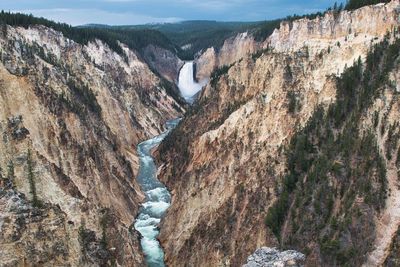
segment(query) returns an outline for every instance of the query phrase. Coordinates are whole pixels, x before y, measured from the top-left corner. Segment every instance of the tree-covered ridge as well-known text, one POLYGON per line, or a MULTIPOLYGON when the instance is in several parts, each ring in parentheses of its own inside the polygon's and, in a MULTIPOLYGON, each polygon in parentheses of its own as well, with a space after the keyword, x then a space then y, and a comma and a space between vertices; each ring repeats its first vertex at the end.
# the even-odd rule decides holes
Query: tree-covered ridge
POLYGON ((365 66, 359 61, 345 71, 337 81, 337 101, 326 109, 319 107, 305 127, 294 136, 287 150, 287 174, 283 179, 281 192, 277 192, 277 200, 269 210, 266 219, 266 224, 278 238, 283 246, 299 249, 307 253, 307 243, 318 242, 322 260, 337 265, 344 265, 351 261, 357 265, 361 265, 364 256, 371 248, 374 237, 370 235, 374 230, 375 226, 370 217, 384 207, 387 194, 387 183, 385 162, 377 146, 378 119, 376 117, 372 128, 359 130, 362 118, 366 111, 380 94, 384 86, 391 86, 388 73, 393 69, 400 54, 400 39, 391 44, 388 35, 384 41, 374 47, 367 57, 365 66), (363 231, 356 231, 356 225, 363 225, 363 231), (343 238, 351 241, 346 243, 340 242, 343 238), (282 233, 285 224, 290 226, 282 233), (362 203, 356 198, 363 198, 362 203))
MULTIPOLYGON (((186 60, 192 60, 197 53, 210 47, 214 47, 218 50, 224 44, 225 40, 243 32, 249 31, 257 41, 263 41, 271 35, 275 29, 279 29, 280 23, 284 21, 291 22, 303 18, 313 19, 319 16, 323 16, 326 12, 319 12, 311 14, 286 16, 288 17, 281 19, 252 22, 228 22, 206 21, 186 21, 175 23, 164 23, 160 24, 116 26, 100 25, 93 24, 84 26, 76 27, 63 23, 57 23, 47 19, 19 13, 2 12, 0 14, 0 24, 7 24, 13 26, 29 27, 31 25, 43 25, 54 29, 63 33, 66 37, 75 41, 81 44, 87 44, 90 40, 99 39, 106 43, 115 51, 120 54, 124 54, 121 48, 118 44, 118 41, 126 44, 129 48, 137 50, 139 53, 145 47, 151 44, 176 52, 181 59, 186 60)), ((356 9, 363 6, 385 2, 389 2, 389 0, 349 0, 344 8, 350 10, 356 9)), ((339 12, 344 9, 343 4, 336 4, 332 7, 327 9, 327 11, 339 12)))
POLYGON ((26 28, 32 25, 43 25, 63 33, 64 36, 75 41, 76 42, 84 45, 93 40, 98 39, 104 42, 112 49, 116 52, 122 55, 123 53, 122 49, 118 43, 119 41, 125 44, 130 48, 138 51, 139 52, 149 44, 153 44, 169 50, 175 51, 175 47, 167 37, 158 31, 150 29, 118 29, 110 28, 76 27, 63 23, 57 23, 48 19, 35 17, 32 15, 17 13, 6 12, 2 11, 0 14, 0 25, 20 26, 26 28))
POLYGON ((317 12, 313 13, 300 15, 295 14, 285 17, 287 18, 265 21, 255 25, 251 30, 253 35, 257 41, 262 41, 269 37, 273 33, 274 29, 279 29, 281 22, 292 22, 296 20, 303 19, 307 19, 312 20, 318 17, 322 17, 328 12, 333 12, 337 14, 344 9, 343 3, 339 4, 338 5, 336 1, 333 6, 328 8, 326 11, 317 12))
POLYGON ((335 3, 333 7, 329 8, 324 12, 318 12, 310 14, 286 16, 286 18, 254 22, 228 22, 206 21, 186 21, 175 23, 170 23, 139 25, 113 26, 92 24, 78 27, 73 27, 64 23, 57 23, 44 18, 39 18, 29 15, 18 13, 0 12, 0 24, 7 24, 13 26, 18 26, 27 27, 31 25, 43 25, 54 29, 63 33, 66 37, 75 41, 81 44, 87 44, 90 40, 99 39, 106 43, 115 51, 121 55, 123 52, 117 41, 127 44, 129 48, 137 50, 139 52, 148 45, 151 44, 176 52, 181 59, 186 60, 192 60, 197 53, 210 47, 214 47, 218 50, 224 44, 225 40, 234 36, 239 33, 249 31, 257 41, 263 41, 271 35, 275 29, 279 29, 281 22, 286 21, 291 22, 303 18, 313 19, 319 16, 323 16, 327 11, 339 12, 344 9, 351 10, 359 8, 366 5, 389 2, 389 0, 349 0, 345 6, 335 3))
POLYGON ((387 3, 391 1, 389 0, 348 0, 345 7, 346 10, 352 10, 357 9, 361 7, 369 5, 373 5, 381 3, 387 3))
POLYGON ((258 22, 228 22, 206 21, 182 21, 184 22, 155 24, 117 26, 95 25, 88 25, 88 27, 99 27, 122 30, 142 30, 146 29, 159 31, 168 37, 175 45, 179 47, 178 54, 181 59, 187 60, 191 60, 197 52, 214 46, 217 49, 221 47, 226 39, 236 35, 241 32, 244 32, 254 27, 260 23, 258 22))
POLYGON ((252 25, 252 28, 250 28, 256 40, 261 41, 265 40, 269 36, 273 33, 274 29, 279 29, 280 23, 284 21, 291 22, 297 20, 306 18, 307 19, 312 20, 318 17, 322 17, 328 12, 333 12, 337 15, 340 12, 344 10, 352 10, 360 8, 367 5, 372 5, 380 3, 387 3, 391 0, 349 0, 346 4, 340 3, 335 2, 333 6, 324 11, 309 14, 299 15, 295 14, 282 19, 273 20, 267 21, 252 25))

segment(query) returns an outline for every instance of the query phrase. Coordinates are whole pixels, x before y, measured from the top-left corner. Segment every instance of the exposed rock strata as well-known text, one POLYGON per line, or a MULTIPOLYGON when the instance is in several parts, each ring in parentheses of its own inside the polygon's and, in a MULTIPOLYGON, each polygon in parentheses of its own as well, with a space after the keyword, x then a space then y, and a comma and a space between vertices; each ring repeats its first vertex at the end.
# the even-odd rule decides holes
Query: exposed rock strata
POLYGON ((83 46, 63 37, 61 33, 42 26, 24 28, 7 26, 0 36, 0 131, 2 137, 0 143, 0 174, 6 178, 0 199, 1 231, 4 238, 0 238, 0 261, 11 266, 27 263, 35 265, 61 265, 65 266, 96 265, 117 263, 124 266, 136 266, 144 264, 140 251, 138 234, 130 229, 143 196, 134 178, 138 170, 138 158, 136 154, 136 145, 143 140, 160 133, 166 120, 180 115, 183 110, 160 83, 160 78, 132 51, 122 44, 125 55, 118 55, 100 41, 95 41, 83 46), (43 204, 33 207, 34 197, 32 182, 35 186, 36 198, 43 204))
POLYGON ((290 250, 281 252, 275 248, 262 247, 264 248, 257 249, 252 255, 248 257, 247 262, 243 267, 291 267, 289 266, 295 267, 299 267, 304 266, 305 259, 305 255, 296 251, 290 250))
POLYGON ((195 61, 197 68, 197 79, 202 80, 209 78, 211 74, 217 67, 228 66, 244 57, 257 51, 262 48, 272 47, 277 52, 294 52, 306 47, 309 53, 314 54, 319 53, 324 50, 332 50, 338 47, 342 50, 346 50, 349 55, 360 48, 364 50, 369 47, 368 44, 375 36, 382 36, 393 27, 398 24, 397 2, 393 1, 387 5, 380 4, 373 6, 368 6, 352 11, 343 11, 339 13, 329 12, 322 17, 311 20, 306 18, 290 22, 285 21, 281 23, 280 27, 273 32, 273 34, 264 41, 260 42, 255 41, 253 35, 246 33, 242 33, 225 41, 221 49, 217 51, 214 47, 208 49, 201 54, 195 61))
POLYGON ((145 48, 143 53, 146 60, 151 68, 152 68, 156 71, 163 77, 169 81, 173 83, 177 83, 178 76, 180 70, 185 63, 176 56, 173 52, 153 45, 149 45, 149 46, 145 48))
MULTIPOLYGON (((198 103, 160 148, 159 161, 164 164, 161 169, 161 177, 173 193, 172 205, 162 225, 160 238, 166 252, 167 263, 173 266, 196 265, 240 265, 259 246, 277 246, 278 241, 265 225, 264 220, 268 209, 274 202, 280 190, 280 181, 287 171, 285 149, 296 131, 305 125, 317 106, 327 107, 335 101, 337 87, 331 75, 339 75, 359 58, 363 61, 372 44, 381 41, 386 33, 398 25, 397 0, 388 4, 364 8, 351 12, 344 12, 337 16, 329 13, 312 21, 305 19, 294 22, 288 26, 282 25, 265 43, 265 50, 257 54, 245 56, 217 78, 209 83, 203 92, 198 103)), ((308 264, 327 264, 328 259, 320 259, 318 243, 308 242, 308 264)), ((365 250, 373 250, 374 237, 372 235, 365 250)), ((380 215, 374 212, 373 216, 379 226, 380 215)), ((289 236, 283 242, 290 243, 289 236)), ((369 229, 362 229, 365 235, 369 229)))
POLYGON ((241 33, 234 37, 227 39, 219 50, 217 50, 213 47, 209 48, 203 53, 195 60, 196 68, 196 77, 198 81, 202 81, 208 79, 213 71, 217 68, 223 66, 227 66, 239 60, 249 54, 253 53, 262 47, 262 43, 256 42, 252 36, 247 33, 241 33))

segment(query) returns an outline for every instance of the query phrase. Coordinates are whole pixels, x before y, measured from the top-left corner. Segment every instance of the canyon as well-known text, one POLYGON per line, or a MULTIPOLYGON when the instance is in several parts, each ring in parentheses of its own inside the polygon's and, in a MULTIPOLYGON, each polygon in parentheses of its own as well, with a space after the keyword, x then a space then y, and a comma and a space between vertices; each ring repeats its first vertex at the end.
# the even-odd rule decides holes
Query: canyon
POLYGON ((138 53, 121 44, 124 54, 119 55, 98 39, 84 46, 64 37, 61 33, 43 26, 32 26, 28 28, 4 26, 0 40, 1 53, 0 74, 1 93, 0 100, 0 126, 2 137, 0 148, 0 161, 2 180, 0 207, 1 221, 0 255, 2 266, 39 265, 59 265, 68 266, 117 264, 127 266, 136 266, 144 264, 140 246, 138 233, 130 229, 145 196, 135 179, 139 168, 139 160, 136 150, 137 144, 164 131, 164 121, 183 115, 184 109, 165 89, 161 78, 151 71, 145 61, 141 60, 138 53))
POLYGON ((258 40, 250 30, 227 39, 221 47, 210 47, 198 52, 192 62, 179 59, 176 50, 150 44, 139 50, 118 41, 117 51, 104 41, 95 39, 83 44, 68 38, 60 32, 42 25, 18 26, 0 25, 0 266, 211 266, 395 266, 399 265, 400 229, 400 129, 398 121, 400 109, 400 33, 400 0, 392 1, 351 10, 331 10, 312 18, 305 17, 285 20, 264 40, 258 40))
MULTIPOLYGON (((172 192, 172 204, 162 222, 160 239, 165 251, 167 265, 173 266, 204 266, 238 266, 245 263, 246 258, 258 248, 280 246, 306 253, 306 266, 331 266, 342 265, 351 260, 354 265, 378 266, 383 263, 390 252, 390 246, 399 226, 398 212, 398 176, 395 165, 398 142, 393 142, 389 152, 387 147, 399 130, 394 115, 399 105, 397 94, 397 67, 391 68, 389 85, 382 84, 380 96, 372 100, 372 106, 353 121, 359 130, 354 131, 358 143, 366 143, 369 131, 378 144, 374 155, 379 155, 372 172, 359 177, 355 176, 357 164, 366 164, 356 154, 349 159, 354 165, 347 166, 340 150, 336 158, 331 154, 333 170, 338 169, 337 173, 319 165, 319 160, 309 162, 310 166, 289 168, 292 160, 291 154, 297 151, 296 142, 309 142, 319 151, 325 141, 318 141, 318 133, 306 134, 312 140, 306 141, 296 134, 316 119, 320 107, 327 112, 336 109, 337 96, 341 89, 338 78, 350 71, 353 64, 363 65, 371 56, 367 53, 377 44, 395 39, 399 20, 399 1, 363 7, 354 11, 330 12, 321 17, 284 22, 262 43, 255 42, 250 35, 242 34, 227 41, 218 52, 212 48, 195 60, 198 80, 211 75, 211 80, 201 93, 198 100, 177 128, 161 145, 157 155, 161 169, 161 179, 172 192), (388 182, 380 182, 376 174, 383 166, 388 166, 386 175, 388 182), (295 186, 290 179, 297 179, 304 167, 308 171, 295 186), (365 194, 357 184, 372 183, 365 194), (320 178, 312 172, 327 169, 320 178), (279 227, 269 224, 268 218, 274 218, 279 227), (370 193, 382 199, 372 201, 370 193), (282 219, 280 209, 288 210, 282 219), (275 205, 290 205, 281 209, 275 205), (374 119, 377 126, 370 126, 374 119), (348 176, 342 176, 347 168, 348 176)), ((339 128, 332 134, 333 142, 339 142, 345 128, 339 128)))
POLYGON ((139 144, 138 149, 138 153, 140 157, 140 166, 137 178, 142 190, 146 195, 146 199, 142 206, 134 225, 136 230, 142 234, 141 246, 146 258, 146 262, 149 267, 164 266, 164 253, 157 239, 159 233, 158 226, 162 218, 170 204, 171 198, 170 194, 163 184, 161 184, 157 178, 157 169, 151 154, 151 152, 169 133, 179 123, 180 119, 178 118, 167 122, 167 131, 160 135, 139 144))

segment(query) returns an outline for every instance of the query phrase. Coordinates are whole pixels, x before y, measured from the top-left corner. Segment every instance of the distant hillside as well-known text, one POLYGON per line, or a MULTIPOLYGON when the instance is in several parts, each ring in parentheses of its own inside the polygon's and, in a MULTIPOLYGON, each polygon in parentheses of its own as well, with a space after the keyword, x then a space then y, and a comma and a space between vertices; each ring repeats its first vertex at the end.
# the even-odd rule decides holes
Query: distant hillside
POLYGON ((196 53, 206 48, 214 46, 215 47, 221 47, 224 41, 228 38, 237 34, 237 33, 245 31, 255 27, 261 23, 259 22, 228 22, 206 21, 183 21, 185 22, 136 25, 114 26, 92 24, 84 26, 89 27, 109 29, 128 31, 133 30, 155 30, 160 32, 167 36, 171 41, 171 42, 180 47, 178 54, 181 59, 192 59, 196 53))
POLYGON ((89 27, 73 27, 64 23, 58 23, 44 18, 40 18, 29 15, 18 13, 2 12, 0 14, 0 25, 21 26, 26 28, 31 25, 43 25, 54 29, 54 30, 62 32, 66 37, 73 40, 78 43, 86 45, 90 40, 99 39, 106 43, 116 52, 120 54, 123 53, 121 48, 118 44, 118 41, 125 43, 128 47, 141 53, 144 48, 150 44, 153 44, 171 51, 175 51, 176 49, 175 45, 164 35, 158 31, 150 29, 130 29, 114 28, 101 25, 92 25, 89 27))

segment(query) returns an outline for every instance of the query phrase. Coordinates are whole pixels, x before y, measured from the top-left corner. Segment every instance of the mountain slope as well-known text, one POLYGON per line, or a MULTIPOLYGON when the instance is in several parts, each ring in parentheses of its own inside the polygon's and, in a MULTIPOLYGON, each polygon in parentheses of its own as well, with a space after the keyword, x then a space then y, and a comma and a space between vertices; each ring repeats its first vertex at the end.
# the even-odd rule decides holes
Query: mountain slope
POLYGON ((15 27, 3 25, 0 38, 0 127, 3 136, 0 145, 0 161, 1 175, 0 200, 2 236, 0 243, 0 256, 2 264, 14 266, 24 264, 73 266, 114 264, 135 266, 143 264, 143 258, 140 251, 138 234, 130 228, 136 215, 143 196, 134 178, 138 170, 138 159, 135 146, 141 141, 162 132, 165 120, 179 116, 184 110, 176 100, 169 95, 162 79, 155 74, 134 50, 130 50, 126 45, 119 43, 121 54, 115 52, 106 44, 98 40, 89 41, 85 46, 64 37, 61 33, 43 26, 15 27))
MULTIPOLYGON (((350 12, 328 12, 322 17, 285 22, 260 46, 264 49, 250 55, 243 52, 243 57, 229 66, 216 70, 197 103, 174 132, 167 138, 158 151, 162 177, 173 194, 172 204, 162 225, 160 238, 165 249, 167 263, 174 266, 195 265, 240 265, 257 247, 281 245, 286 248, 294 248, 307 254, 307 263, 311 265, 334 266, 350 259, 360 264, 366 260, 363 253, 372 251, 379 242, 380 225, 386 230, 384 215, 390 208, 391 195, 385 200, 387 190, 395 191, 395 183, 388 182, 396 178, 389 170, 385 175, 380 172, 391 164, 397 152, 397 143, 389 153, 380 144, 387 141, 386 137, 381 138, 376 128, 371 127, 372 115, 364 109, 359 116, 346 118, 351 112, 341 114, 340 125, 350 120, 359 131, 346 127, 332 128, 330 136, 342 153, 347 153, 347 161, 341 158, 318 159, 318 151, 324 151, 325 140, 319 139, 318 127, 309 127, 330 122, 326 115, 330 107, 350 104, 341 100, 348 90, 356 95, 360 92, 345 84, 346 77, 351 77, 368 61, 367 54, 372 45, 384 40, 386 33, 398 28, 398 0, 385 5, 369 6, 350 12), (373 182, 371 187, 364 189, 375 197, 368 200, 357 183, 373 182), (305 138, 296 141, 307 128, 318 131, 305 136, 311 138, 311 152, 305 138), (315 158, 306 164, 293 162, 293 153, 301 159, 311 154, 315 158), (345 143, 341 145, 340 136, 352 132, 350 142, 355 142, 354 146, 345 143), (358 164, 371 171, 358 179, 358 164), (318 203, 317 199, 331 196, 331 192, 335 196, 318 203), (351 162, 349 169, 341 166, 351 162), (332 207, 332 213, 328 212, 327 207, 332 207), (358 218, 357 208, 362 213, 358 218), (280 223, 272 226, 271 221, 280 223), (353 251, 352 246, 361 249, 353 251), (362 152, 366 148, 370 154, 362 152), (356 63, 356 67, 348 68, 356 63)), ((395 92, 397 82, 397 61, 391 61, 393 68, 381 70, 392 82, 379 84, 380 98, 369 94, 366 100, 371 102, 368 108, 380 105, 377 118, 385 118, 385 112, 396 114, 398 102, 395 92)), ((397 52, 389 55, 377 50, 376 63, 397 59, 397 52)), ((381 65, 374 65, 372 77, 379 79, 381 65)), ((382 128, 386 132, 394 121, 390 119, 382 128)), ((385 40, 392 40, 393 32, 385 40)), ((397 127, 390 135, 396 135, 397 127)), ((348 100, 355 97, 350 94, 348 100)))
POLYGON ((254 27, 260 23, 254 22, 228 22, 206 21, 184 21, 182 22, 144 25, 130 26, 122 26, 110 27, 113 28, 126 30, 135 29, 148 29, 160 31, 170 39, 172 43, 176 44, 180 48, 179 53, 180 58, 186 60, 192 60, 197 53, 210 47, 214 47, 218 48, 222 46, 224 40, 239 33, 254 27))

